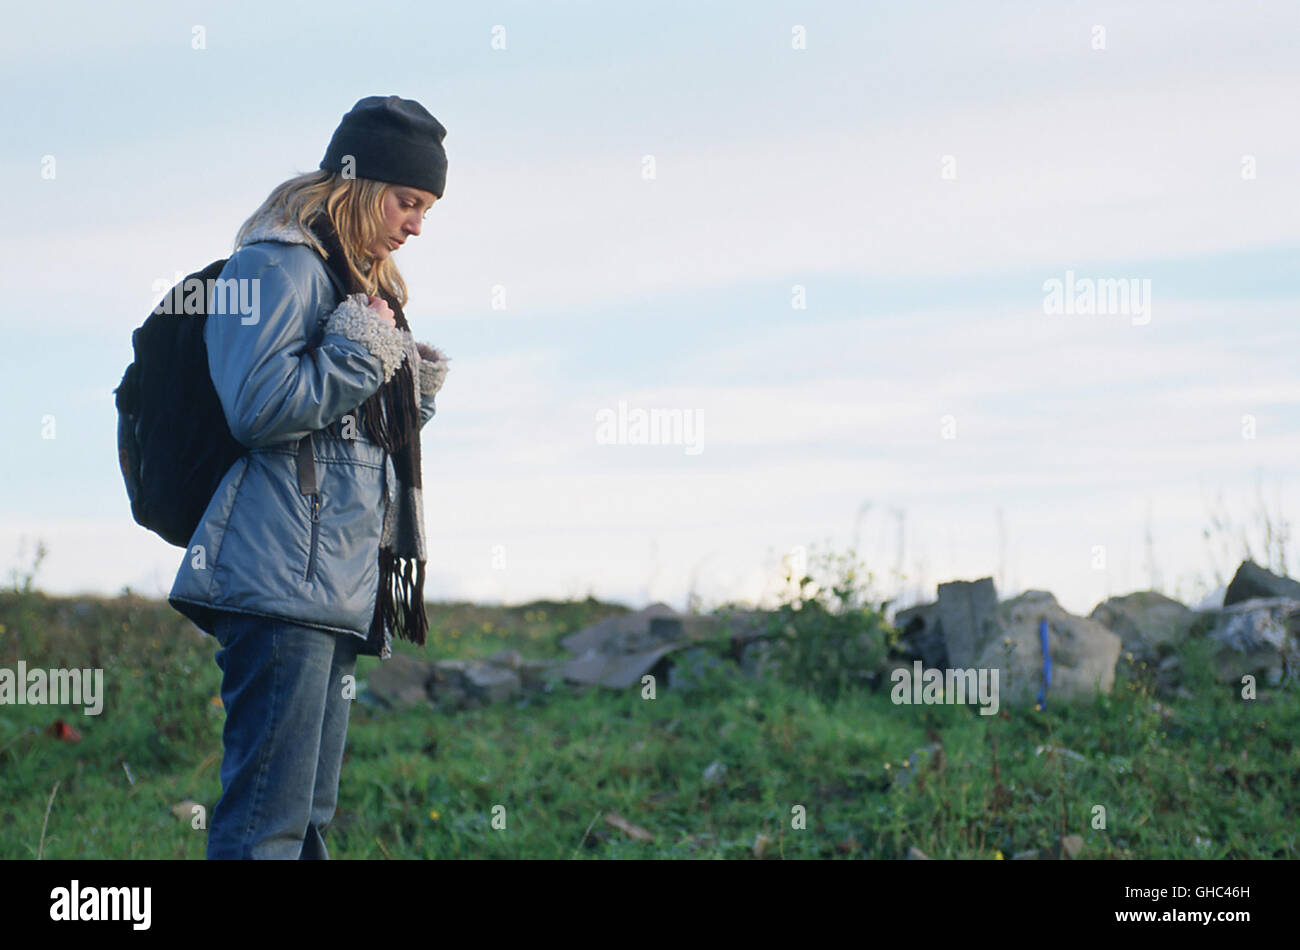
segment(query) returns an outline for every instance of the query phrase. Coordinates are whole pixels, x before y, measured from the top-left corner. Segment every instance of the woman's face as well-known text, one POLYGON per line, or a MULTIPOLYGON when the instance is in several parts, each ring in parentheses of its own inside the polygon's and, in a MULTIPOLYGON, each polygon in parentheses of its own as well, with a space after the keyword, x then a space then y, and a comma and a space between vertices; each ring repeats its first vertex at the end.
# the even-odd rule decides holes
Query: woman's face
POLYGON ((383 202, 383 220, 379 235, 370 249, 372 256, 379 261, 385 259, 411 236, 420 234, 423 217, 437 199, 433 193, 409 186, 394 186, 386 192, 383 202))

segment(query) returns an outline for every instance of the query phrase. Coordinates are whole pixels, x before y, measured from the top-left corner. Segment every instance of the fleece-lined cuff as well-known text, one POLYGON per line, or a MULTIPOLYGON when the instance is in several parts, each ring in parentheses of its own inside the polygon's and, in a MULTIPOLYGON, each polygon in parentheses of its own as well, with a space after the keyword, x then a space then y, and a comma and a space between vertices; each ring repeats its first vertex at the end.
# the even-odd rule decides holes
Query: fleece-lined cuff
POLYGON ((421 358, 418 365, 421 396, 436 394, 442 386, 448 371, 449 358, 436 349, 420 343, 418 347, 421 358), (426 354, 433 354, 431 358, 426 354))
POLYGON ((329 317, 325 325, 325 332, 338 334, 362 345, 381 362, 383 382, 387 383, 396 372, 406 354, 404 335, 401 331, 384 323, 367 306, 366 295, 358 293, 348 296, 329 317))

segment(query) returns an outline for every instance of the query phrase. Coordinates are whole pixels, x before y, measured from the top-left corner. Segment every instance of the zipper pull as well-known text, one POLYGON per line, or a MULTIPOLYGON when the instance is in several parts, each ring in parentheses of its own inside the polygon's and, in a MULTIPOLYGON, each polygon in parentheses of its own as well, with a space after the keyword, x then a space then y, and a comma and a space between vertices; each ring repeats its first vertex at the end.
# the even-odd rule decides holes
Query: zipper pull
POLYGON ((312 500, 311 521, 314 523, 319 523, 319 511, 320 507, 319 502, 319 497, 317 493, 313 493, 312 500))

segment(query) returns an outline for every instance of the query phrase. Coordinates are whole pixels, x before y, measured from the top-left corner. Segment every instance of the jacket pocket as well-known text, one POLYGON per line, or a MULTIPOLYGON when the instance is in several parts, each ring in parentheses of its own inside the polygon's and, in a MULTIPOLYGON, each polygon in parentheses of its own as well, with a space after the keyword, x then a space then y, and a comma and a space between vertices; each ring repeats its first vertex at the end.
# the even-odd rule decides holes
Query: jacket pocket
POLYGON ((319 539, 320 507, 319 492, 310 495, 310 517, 311 527, 309 547, 309 554, 304 581, 309 582, 313 579, 316 565, 319 539))

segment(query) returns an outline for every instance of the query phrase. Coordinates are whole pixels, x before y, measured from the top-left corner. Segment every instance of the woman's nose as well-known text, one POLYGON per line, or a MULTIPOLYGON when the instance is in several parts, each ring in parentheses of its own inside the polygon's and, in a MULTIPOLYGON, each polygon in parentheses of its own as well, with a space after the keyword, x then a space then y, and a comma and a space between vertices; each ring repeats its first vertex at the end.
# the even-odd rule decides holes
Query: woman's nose
POLYGON ((415 218, 413 222, 408 222, 406 230, 411 234, 417 236, 421 233, 421 221, 419 218, 415 218))

